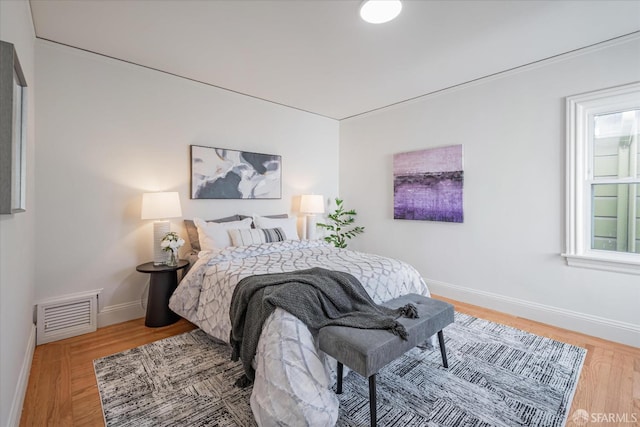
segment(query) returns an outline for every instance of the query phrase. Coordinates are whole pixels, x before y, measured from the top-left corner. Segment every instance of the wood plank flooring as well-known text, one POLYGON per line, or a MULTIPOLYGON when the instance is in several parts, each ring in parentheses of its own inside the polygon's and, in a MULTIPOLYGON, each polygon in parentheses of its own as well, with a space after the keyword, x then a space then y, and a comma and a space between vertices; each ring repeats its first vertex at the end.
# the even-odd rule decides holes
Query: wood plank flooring
MULTIPOLYGON (((103 426, 101 405, 92 363, 94 359, 102 357, 194 329, 194 325, 184 320, 170 326, 159 328, 148 328, 144 326, 144 318, 102 328, 93 333, 38 346, 35 351, 20 426, 103 426)), ((588 350, 586 360, 569 414, 568 427, 575 426, 570 417, 578 408, 588 411, 591 422, 587 426, 640 426, 640 349, 608 341, 441 297, 434 297, 451 302, 459 312, 511 326, 560 341, 583 347, 588 350)))

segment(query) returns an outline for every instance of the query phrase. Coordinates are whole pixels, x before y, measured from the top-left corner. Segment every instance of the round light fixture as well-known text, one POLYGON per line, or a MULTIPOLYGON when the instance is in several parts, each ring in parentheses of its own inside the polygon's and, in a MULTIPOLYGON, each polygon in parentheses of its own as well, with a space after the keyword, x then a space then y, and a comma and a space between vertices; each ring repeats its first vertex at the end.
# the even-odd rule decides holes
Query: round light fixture
POLYGON ((402 9, 402 4, 400 0, 365 0, 360 7, 360 16, 364 21, 375 24, 384 23, 392 20, 398 16, 402 9))

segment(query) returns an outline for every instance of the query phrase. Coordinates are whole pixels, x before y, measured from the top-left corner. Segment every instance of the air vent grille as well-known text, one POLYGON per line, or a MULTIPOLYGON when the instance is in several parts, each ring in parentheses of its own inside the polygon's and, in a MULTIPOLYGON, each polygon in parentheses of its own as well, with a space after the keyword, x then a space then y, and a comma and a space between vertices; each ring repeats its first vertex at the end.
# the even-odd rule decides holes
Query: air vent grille
POLYGON ((45 307, 44 310, 44 328, 45 332, 52 332, 71 327, 91 324, 91 302, 87 300, 57 306, 45 307))
POLYGON ((88 295, 84 294, 80 296, 76 295, 58 298, 38 303, 37 326, 37 345, 95 331, 97 327, 97 299, 98 293, 88 295))

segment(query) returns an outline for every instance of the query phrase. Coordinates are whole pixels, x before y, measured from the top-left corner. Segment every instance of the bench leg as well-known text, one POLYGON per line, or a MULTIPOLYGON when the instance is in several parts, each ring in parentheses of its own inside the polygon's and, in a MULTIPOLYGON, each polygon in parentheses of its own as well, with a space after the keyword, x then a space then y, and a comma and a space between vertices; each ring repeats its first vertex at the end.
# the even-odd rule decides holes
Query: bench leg
POLYGON ((438 337, 441 354, 443 363, 444 368, 448 368, 448 364, 447 360, 445 344, 444 338, 442 329, 438 333, 438 337))
POLYGON ((337 389, 336 393, 338 394, 342 394, 342 390, 343 372, 343 365, 340 361, 337 364, 337 389))
POLYGON ((370 427, 376 427, 377 423, 377 412, 376 407, 377 409, 376 396, 376 374, 374 374, 369 377, 369 392, 370 414, 370 427))

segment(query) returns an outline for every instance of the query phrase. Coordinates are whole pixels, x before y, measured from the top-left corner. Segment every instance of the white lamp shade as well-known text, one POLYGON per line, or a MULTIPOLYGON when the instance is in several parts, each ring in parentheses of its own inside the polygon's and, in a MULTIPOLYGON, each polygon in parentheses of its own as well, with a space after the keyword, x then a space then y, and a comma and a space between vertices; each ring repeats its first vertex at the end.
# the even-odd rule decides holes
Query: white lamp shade
POLYGON ((183 215, 182 214, 178 192, 159 192, 155 193, 143 193, 141 219, 162 219, 180 217, 183 215))
POLYGON ((313 214, 320 213, 324 213, 324 199, 322 195, 301 195, 300 210, 303 213, 308 213, 313 214))

